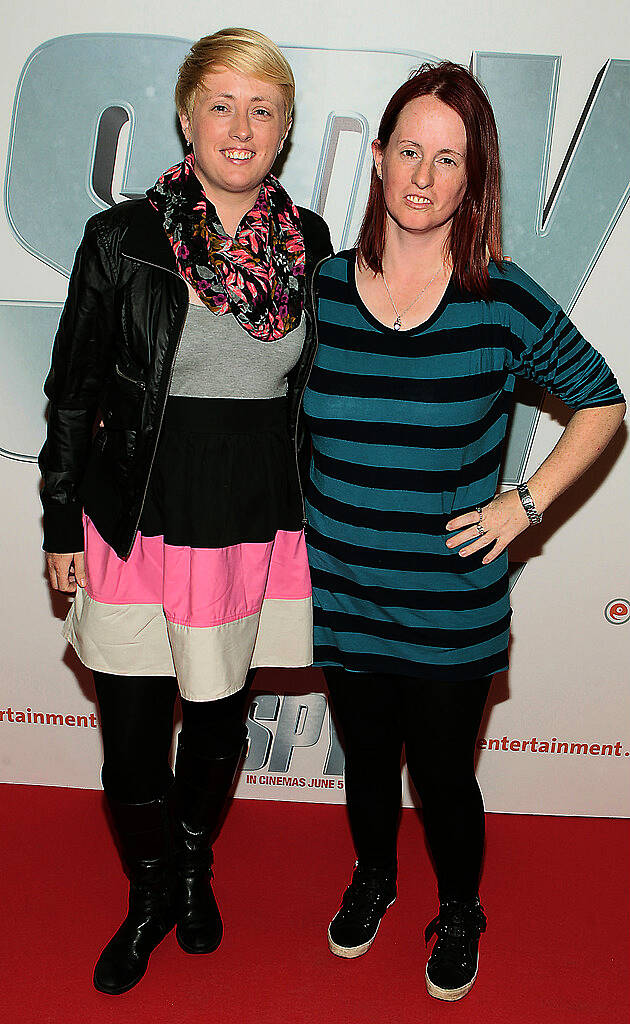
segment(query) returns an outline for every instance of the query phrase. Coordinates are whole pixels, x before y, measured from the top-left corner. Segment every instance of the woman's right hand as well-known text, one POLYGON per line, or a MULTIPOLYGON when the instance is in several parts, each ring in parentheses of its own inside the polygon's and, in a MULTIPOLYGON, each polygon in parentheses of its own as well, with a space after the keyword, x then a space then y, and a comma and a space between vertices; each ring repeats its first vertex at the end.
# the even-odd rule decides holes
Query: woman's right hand
POLYGON ((46 553, 46 562, 48 577, 52 588, 66 593, 75 593, 78 586, 84 588, 86 581, 84 555, 83 551, 71 553, 46 553))

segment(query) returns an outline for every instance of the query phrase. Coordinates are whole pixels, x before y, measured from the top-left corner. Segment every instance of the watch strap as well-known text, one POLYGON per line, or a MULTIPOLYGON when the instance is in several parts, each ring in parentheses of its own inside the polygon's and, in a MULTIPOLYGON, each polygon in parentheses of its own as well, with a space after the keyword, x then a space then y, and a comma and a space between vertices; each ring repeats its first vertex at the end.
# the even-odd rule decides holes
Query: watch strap
POLYGON ((534 501, 526 483, 522 483, 517 485, 516 489, 524 509, 531 525, 539 525, 542 521, 543 515, 536 508, 534 501))

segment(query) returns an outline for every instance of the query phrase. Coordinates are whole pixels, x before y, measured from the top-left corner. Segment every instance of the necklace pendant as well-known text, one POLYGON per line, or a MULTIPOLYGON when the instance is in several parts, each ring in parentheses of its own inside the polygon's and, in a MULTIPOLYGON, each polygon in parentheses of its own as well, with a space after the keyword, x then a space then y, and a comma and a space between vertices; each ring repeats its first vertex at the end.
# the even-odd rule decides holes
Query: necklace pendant
POLYGON ((396 331, 400 331, 402 325, 400 316, 398 315, 395 320, 393 324, 393 329, 396 331))

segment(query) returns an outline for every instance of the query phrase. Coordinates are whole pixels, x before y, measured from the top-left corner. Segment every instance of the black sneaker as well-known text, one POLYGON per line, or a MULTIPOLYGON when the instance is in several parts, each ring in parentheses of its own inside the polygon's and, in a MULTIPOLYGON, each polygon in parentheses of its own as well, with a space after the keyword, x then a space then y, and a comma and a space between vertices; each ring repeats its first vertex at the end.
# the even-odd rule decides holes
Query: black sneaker
POLYGON ((441 902, 439 914, 425 929, 425 940, 427 944, 432 936, 436 935, 437 939, 426 967, 426 985, 429 995, 440 1000, 454 1001, 462 998, 470 991, 476 979, 478 966, 478 946, 481 933, 486 930, 486 918, 478 898, 469 901, 451 900, 441 902))
POLYGON ((345 891, 340 908, 328 928, 328 942, 331 953, 344 958, 352 958, 360 956, 366 952, 372 944, 386 910, 396 901, 396 875, 394 871, 378 868, 362 867, 356 864, 351 883, 345 891))

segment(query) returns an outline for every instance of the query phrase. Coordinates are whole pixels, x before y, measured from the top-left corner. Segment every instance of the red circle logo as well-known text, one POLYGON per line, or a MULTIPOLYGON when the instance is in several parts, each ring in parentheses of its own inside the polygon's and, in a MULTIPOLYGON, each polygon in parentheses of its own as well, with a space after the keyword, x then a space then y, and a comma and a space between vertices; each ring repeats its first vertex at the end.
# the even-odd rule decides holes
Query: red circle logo
POLYGON ((613 624, 622 624, 630 620, 630 600, 623 598, 618 598, 609 602, 604 611, 604 615, 607 621, 613 624))

